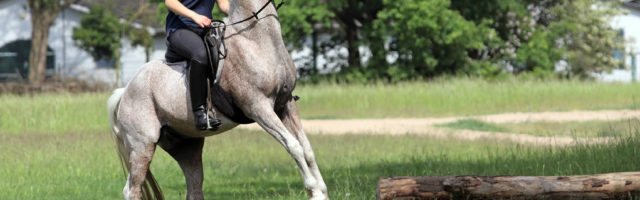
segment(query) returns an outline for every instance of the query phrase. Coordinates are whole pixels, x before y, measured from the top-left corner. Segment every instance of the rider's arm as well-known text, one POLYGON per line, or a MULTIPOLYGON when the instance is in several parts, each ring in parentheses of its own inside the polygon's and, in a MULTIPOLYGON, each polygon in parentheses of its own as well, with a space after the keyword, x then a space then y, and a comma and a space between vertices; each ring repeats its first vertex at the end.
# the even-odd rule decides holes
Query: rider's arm
POLYGON ((180 2, 177 0, 165 0, 165 4, 168 9, 177 14, 191 19, 202 28, 203 28, 210 25, 211 21, 208 17, 198 14, 195 12, 186 7, 180 2))
POLYGON ((229 4, 228 0, 216 0, 218 5, 219 10, 222 12, 226 14, 228 14, 229 8, 229 4))

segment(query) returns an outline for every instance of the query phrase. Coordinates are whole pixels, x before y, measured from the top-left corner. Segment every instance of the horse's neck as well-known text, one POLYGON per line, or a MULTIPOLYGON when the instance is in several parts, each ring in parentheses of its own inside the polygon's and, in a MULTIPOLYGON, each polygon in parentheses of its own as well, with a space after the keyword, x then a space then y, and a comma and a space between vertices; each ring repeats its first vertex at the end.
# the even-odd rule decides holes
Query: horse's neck
MULTIPOLYGON (((268 80, 268 78, 287 77, 278 79, 291 85, 295 82, 295 68, 282 39, 281 29, 275 7, 269 3, 258 15, 258 19, 252 18, 248 21, 240 23, 230 27, 230 31, 225 34, 230 47, 240 48, 235 50, 236 54, 230 53, 229 56, 230 64, 225 69, 234 68, 230 71, 241 72, 238 76, 245 79, 255 85, 259 85, 270 84, 258 81, 268 80), (261 78, 251 77, 256 74, 260 74, 261 78), (268 76, 262 73, 262 72, 269 72, 268 76)), ((267 3, 267 0, 231 0, 230 5, 229 22, 231 23, 240 21, 250 17, 267 3)))
MULTIPOLYGON (((257 23, 255 18, 253 18, 248 21, 235 25, 233 29, 244 32, 243 37, 252 38, 252 37, 264 39, 269 38, 268 36, 277 37, 281 37, 280 26, 277 13, 275 7, 271 5, 267 5, 259 14, 258 12, 259 23, 257 23)), ((251 16, 266 4, 269 0, 230 0, 229 21, 231 23, 244 20, 251 16)))

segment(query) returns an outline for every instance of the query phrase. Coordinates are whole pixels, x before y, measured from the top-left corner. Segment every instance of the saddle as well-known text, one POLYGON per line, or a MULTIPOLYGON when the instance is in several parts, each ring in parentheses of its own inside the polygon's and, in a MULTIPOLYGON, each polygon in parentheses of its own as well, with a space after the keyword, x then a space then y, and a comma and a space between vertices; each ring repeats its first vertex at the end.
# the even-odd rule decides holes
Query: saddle
POLYGON ((211 69, 211 73, 209 77, 214 77, 214 80, 212 84, 217 84, 221 74, 222 68, 218 68, 220 60, 226 59, 226 47, 224 44, 224 33, 226 29, 226 25, 222 21, 218 20, 212 20, 210 27, 205 28, 203 36, 203 43, 205 44, 205 48, 207 52, 209 64, 211 69))

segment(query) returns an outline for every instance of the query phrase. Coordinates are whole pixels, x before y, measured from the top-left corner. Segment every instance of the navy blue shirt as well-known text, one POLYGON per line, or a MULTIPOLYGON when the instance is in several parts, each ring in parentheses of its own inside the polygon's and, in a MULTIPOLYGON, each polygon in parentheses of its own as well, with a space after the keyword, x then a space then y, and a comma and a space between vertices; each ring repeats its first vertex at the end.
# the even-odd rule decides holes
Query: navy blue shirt
MULTIPOLYGON (((168 37, 170 33, 178 29, 187 28, 195 29, 200 31, 201 29, 192 19, 185 17, 179 15, 169 10, 166 20, 166 32, 168 37)), ((214 0, 179 0, 184 6, 190 9, 199 14, 208 17, 210 20, 212 17, 212 12, 214 5, 214 0)))

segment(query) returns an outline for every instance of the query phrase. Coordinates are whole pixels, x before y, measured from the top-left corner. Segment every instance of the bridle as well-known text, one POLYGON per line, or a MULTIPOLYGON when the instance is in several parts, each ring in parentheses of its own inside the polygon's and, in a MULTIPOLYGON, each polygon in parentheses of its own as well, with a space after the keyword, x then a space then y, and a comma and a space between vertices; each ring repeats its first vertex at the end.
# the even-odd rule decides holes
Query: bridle
POLYGON ((224 21, 221 25, 225 27, 227 26, 231 26, 245 22, 253 18, 256 18, 254 19, 258 20, 258 14, 264 10, 269 4, 270 3, 275 7, 276 11, 284 4, 284 1, 282 1, 277 5, 275 4, 275 0, 269 0, 256 12, 252 12, 252 15, 242 20, 235 22, 232 23, 228 25, 224 24, 224 21))

